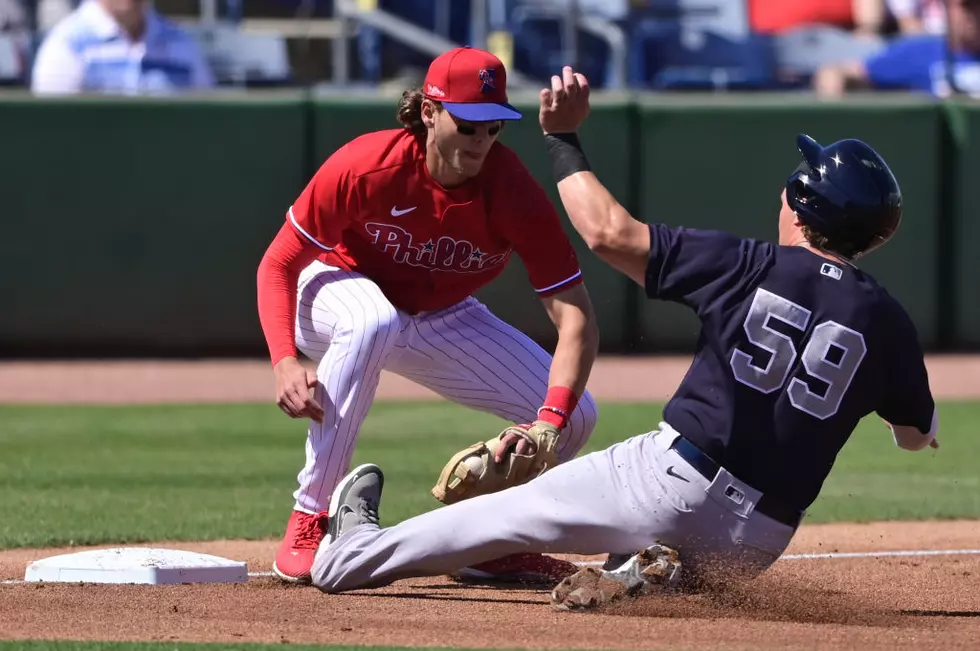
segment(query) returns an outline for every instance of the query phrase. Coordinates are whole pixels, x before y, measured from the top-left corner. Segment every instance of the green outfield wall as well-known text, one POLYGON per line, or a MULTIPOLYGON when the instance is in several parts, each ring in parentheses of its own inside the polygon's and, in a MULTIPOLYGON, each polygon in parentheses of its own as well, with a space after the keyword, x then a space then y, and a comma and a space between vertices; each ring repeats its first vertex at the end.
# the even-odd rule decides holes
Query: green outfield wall
POLYGON ((944 212, 951 218, 947 224, 940 264, 949 282, 943 289, 946 302, 953 308, 947 318, 950 322, 948 338, 958 346, 980 347, 980 213, 978 209, 977 192, 980 188, 980 102, 952 102, 946 106, 947 123, 949 128, 950 156, 946 171, 951 186, 944 212))
POLYGON ((275 233, 293 196, 301 189, 308 171, 308 102, 299 95, 244 101, 0 101, 0 216, 5 315, 0 321, 0 344, 4 353, 58 354, 84 350, 165 353, 175 351, 254 349, 263 344, 255 308, 255 271, 264 248, 275 233))
MULTIPOLYGON (((264 248, 282 223, 286 209, 322 161, 346 141, 365 131, 394 127, 397 98, 336 98, 298 92, 204 99, 88 99, 40 100, 0 94, 0 269, 6 314, 0 321, 0 355, 264 354, 264 344, 255 309, 255 272, 264 248)), ((980 305, 974 289, 980 273, 980 228, 973 217, 972 187, 980 177, 980 103, 884 98, 823 104, 804 97, 645 97, 597 98, 582 138, 597 176, 637 218, 693 227, 725 229, 744 236, 775 239, 781 183, 798 162, 793 136, 802 131, 824 141, 858 136, 878 148, 895 169, 906 197, 905 219, 895 240, 860 263, 906 305, 928 350, 980 345, 980 305)), ((695 345, 698 323, 681 307, 646 300, 641 289, 597 260, 565 220, 596 309, 604 352, 688 351, 695 345)), ((477 294, 494 312, 549 348, 555 344, 554 329, 528 282, 523 264, 517 257, 500 279, 477 294)), ((527 119, 508 125, 501 139, 517 151, 560 208, 531 99, 515 102, 527 119)))

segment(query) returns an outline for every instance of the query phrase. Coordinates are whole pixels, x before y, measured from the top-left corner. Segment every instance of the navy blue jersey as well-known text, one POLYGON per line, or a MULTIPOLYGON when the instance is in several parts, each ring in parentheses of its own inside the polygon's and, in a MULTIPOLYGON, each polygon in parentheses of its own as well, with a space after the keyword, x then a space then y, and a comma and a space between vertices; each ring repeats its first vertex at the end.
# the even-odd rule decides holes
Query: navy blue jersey
POLYGON ((651 248, 645 280, 647 296, 688 305, 701 317, 702 329, 692 366, 664 411, 664 420, 738 478, 794 507, 804 511, 816 498, 842 446, 863 417, 874 412, 893 424, 913 426, 928 434, 935 409, 920 344, 913 323, 901 305, 868 274, 852 266, 824 258, 803 247, 781 246, 715 231, 674 228, 650 224, 651 248))

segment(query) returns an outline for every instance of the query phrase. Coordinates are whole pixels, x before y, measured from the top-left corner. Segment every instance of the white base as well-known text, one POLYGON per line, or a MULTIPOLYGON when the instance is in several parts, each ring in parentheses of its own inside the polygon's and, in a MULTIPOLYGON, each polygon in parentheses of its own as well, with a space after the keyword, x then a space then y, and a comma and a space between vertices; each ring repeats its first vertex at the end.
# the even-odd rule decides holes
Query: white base
POLYGON ((31 563, 26 569, 25 582, 42 582, 170 585, 188 583, 211 583, 244 582, 248 580, 247 564, 211 555, 178 550, 145 548, 113 548, 92 550, 50 557, 31 563))

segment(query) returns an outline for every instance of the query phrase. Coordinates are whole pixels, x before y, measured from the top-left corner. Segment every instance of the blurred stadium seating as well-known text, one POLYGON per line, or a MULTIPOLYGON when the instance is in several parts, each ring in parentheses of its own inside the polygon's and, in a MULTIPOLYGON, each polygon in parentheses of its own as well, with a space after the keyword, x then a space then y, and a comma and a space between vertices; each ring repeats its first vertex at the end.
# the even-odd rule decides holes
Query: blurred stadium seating
POLYGON ((22 53, 22 50, 12 36, 0 34, 0 85, 7 86, 12 86, 22 83, 26 73, 26 62, 22 53))
MULTIPOLYGON (((746 0, 154 0, 156 9, 190 29, 204 44, 221 86, 263 86, 356 85, 370 87, 419 80, 432 56, 454 45, 468 44, 493 50, 509 65, 516 86, 537 87, 567 62, 586 73, 594 87, 606 89, 689 90, 766 90, 806 87, 813 71, 807 51, 838 47, 830 36, 817 39, 803 35, 791 40, 753 31, 746 0)), ((21 41, 0 27, 0 85, 22 84, 28 81, 31 57, 43 36, 37 13, 46 0, 7 0, 23 3, 32 37, 21 41)), ((76 6, 80 0, 58 0, 76 6)))

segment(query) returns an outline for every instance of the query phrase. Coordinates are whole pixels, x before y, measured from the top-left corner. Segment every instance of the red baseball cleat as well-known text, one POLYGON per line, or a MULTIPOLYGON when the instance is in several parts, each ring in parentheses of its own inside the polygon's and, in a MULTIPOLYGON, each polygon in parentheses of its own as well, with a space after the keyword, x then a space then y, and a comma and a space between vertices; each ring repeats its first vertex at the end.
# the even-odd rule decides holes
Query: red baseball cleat
POLYGON ((327 529, 327 513, 323 512, 313 515, 294 510, 288 522, 285 534, 273 564, 273 570, 282 580, 292 583, 305 584, 311 582, 311 569, 314 557, 327 529))
POLYGON ((453 574, 457 579, 467 582, 515 583, 534 584, 542 583, 551 586, 576 573, 580 568, 574 563, 539 553, 516 553, 510 555, 464 568, 453 574))

